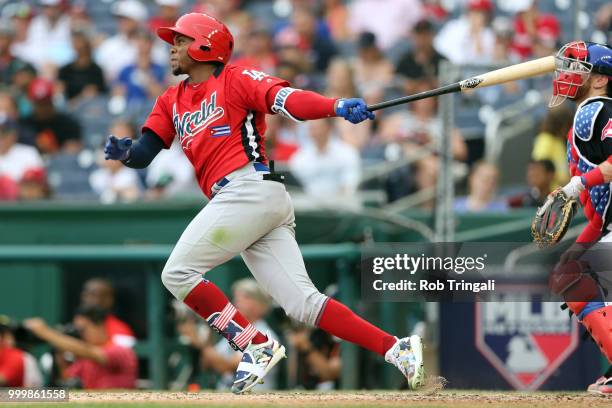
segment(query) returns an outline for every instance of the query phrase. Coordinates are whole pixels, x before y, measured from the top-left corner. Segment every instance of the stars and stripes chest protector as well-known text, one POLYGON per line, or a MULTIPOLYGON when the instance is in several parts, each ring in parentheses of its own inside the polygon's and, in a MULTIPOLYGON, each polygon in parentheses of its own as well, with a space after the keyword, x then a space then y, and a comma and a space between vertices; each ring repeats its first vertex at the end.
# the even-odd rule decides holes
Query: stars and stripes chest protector
MULTIPOLYGON (((606 137, 606 130, 604 124, 609 121, 607 108, 612 106, 612 101, 604 98, 587 102, 579 107, 575 116, 573 128, 568 136, 568 142, 567 155, 571 174, 580 176, 595 168, 612 153, 612 139, 606 137)), ((584 190, 580 197, 586 217, 599 228, 606 226, 610 221, 612 215, 609 209, 612 194, 611 183, 606 183, 584 190)))

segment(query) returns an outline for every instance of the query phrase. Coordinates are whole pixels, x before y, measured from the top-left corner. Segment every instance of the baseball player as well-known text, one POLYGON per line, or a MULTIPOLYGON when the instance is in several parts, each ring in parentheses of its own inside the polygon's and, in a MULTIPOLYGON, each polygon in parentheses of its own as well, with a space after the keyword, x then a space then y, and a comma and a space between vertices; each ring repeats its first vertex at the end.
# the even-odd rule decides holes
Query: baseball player
MULTIPOLYGON (((612 234, 608 229, 612 216, 609 207, 611 199, 612 165, 612 48, 607 45, 578 41, 567 44, 561 48, 556 57, 557 67, 553 84, 553 95, 550 106, 557 106, 568 98, 573 99, 578 105, 573 127, 569 133, 567 155, 572 177, 569 183, 562 188, 566 195, 580 200, 589 223, 577 239, 576 247, 597 242, 612 242, 612 234)), ((597 289, 586 273, 574 274, 568 273, 559 281, 564 295, 576 290, 590 294, 567 300, 586 300, 584 301, 566 301, 567 305, 589 332, 611 364, 612 362, 612 305, 607 305, 599 294, 599 290, 585 290, 585 288, 597 289)), ((606 374, 589 387, 589 391, 612 394, 612 369, 606 374)), ((568 251, 565 256, 572 253, 568 251)))
POLYGON ((171 44, 170 63, 173 75, 187 74, 189 78, 168 89, 158 98, 137 142, 109 136, 105 148, 106 159, 119 160, 129 167, 144 169, 163 148, 168 149, 177 135, 184 152, 193 165, 199 185, 210 201, 189 224, 173 250, 162 272, 162 282, 169 291, 203 318, 237 350, 243 351, 243 356, 235 374, 232 391, 241 394, 256 385, 285 354, 285 347, 260 332, 243 317, 214 283, 202 277, 206 272, 240 254, 253 275, 292 318, 320 328, 339 338, 355 343, 382 356, 404 374, 411 388, 422 386, 424 375, 421 338, 415 335, 400 340, 365 321, 342 304, 320 293, 309 279, 294 233, 294 213, 291 201, 279 175, 269 168, 264 146, 265 114, 281 114, 295 121, 341 117, 355 124, 374 117, 362 99, 330 99, 313 92, 291 88, 288 82, 249 68, 228 64, 235 41, 223 23, 205 14, 191 13, 181 17, 173 26, 156 30, 161 39, 171 44))

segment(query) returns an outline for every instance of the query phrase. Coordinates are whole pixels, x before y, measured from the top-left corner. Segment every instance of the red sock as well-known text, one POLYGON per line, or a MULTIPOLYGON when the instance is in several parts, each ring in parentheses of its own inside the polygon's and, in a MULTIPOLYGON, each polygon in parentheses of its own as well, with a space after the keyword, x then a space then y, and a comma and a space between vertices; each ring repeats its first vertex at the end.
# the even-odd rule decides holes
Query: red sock
POLYGON ((382 356, 394 345, 396 341, 395 337, 387 333, 366 321, 357 315, 344 305, 330 298, 322 312, 319 320, 318 327, 331 334, 342 339, 356 344, 382 356))
POLYGON ((184 303, 207 321, 212 328, 220 332, 231 344, 235 345, 238 349, 243 350, 251 342, 255 344, 263 343, 267 341, 267 337, 256 329, 250 323, 229 301, 223 292, 213 283, 207 280, 203 280, 184 298, 184 303))

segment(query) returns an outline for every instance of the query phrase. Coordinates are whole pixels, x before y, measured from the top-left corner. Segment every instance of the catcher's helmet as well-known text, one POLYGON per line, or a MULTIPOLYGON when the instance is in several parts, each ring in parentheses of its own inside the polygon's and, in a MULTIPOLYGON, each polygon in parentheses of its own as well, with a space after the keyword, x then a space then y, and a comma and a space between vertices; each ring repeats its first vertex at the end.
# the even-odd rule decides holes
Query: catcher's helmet
POLYGON ((556 67, 555 76, 553 82, 553 95, 549 104, 551 107, 560 105, 567 98, 575 98, 579 87, 583 86, 592 72, 608 76, 612 79, 612 48, 607 45, 595 43, 579 41, 575 41, 565 45, 560 49, 555 58, 556 62, 556 67))
POLYGON ((234 42, 232 34, 224 24, 215 18, 203 13, 189 13, 180 17, 176 22, 174 27, 162 27, 157 30, 158 36, 167 43, 173 44, 174 36, 178 33, 194 40, 188 50, 188 55, 196 61, 203 62, 218 62, 225 64, 230 60, 234 42))

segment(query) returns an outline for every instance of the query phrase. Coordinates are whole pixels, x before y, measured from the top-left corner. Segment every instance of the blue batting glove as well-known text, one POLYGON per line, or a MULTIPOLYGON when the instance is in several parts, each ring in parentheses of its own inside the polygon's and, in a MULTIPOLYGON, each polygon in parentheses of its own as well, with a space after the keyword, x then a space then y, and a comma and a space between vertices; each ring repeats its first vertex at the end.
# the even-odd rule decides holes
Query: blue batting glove
POLYGON ((132 138, 125 138, 119 139, 112 135, 110 135, 105 145, 104 150, 106 160, 124 160, 128 158, 130 148, 132 144, 132 138))
POLYGON ((364 100, 360 98, 353 98, 349 99, 339 99, 336 109, 336 115, 345 119, 354 124, 357 124, 363 121, 368 119, 372 120, 376 117, 373 112, 367 110, 367 106, 364 100))

